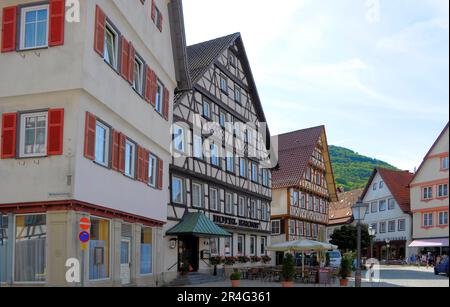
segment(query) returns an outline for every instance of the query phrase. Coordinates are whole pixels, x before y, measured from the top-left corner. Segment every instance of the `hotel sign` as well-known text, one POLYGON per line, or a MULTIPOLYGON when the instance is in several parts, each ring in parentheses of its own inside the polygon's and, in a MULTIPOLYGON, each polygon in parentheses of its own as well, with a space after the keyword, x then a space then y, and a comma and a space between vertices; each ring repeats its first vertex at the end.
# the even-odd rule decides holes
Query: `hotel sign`
POLYGON ((307 210, 295 207, 291 207, 290 210, 290 215, 297 218, 310 221, 313 222, 319 223, 323 223, 324 224, 328 222, 328 216, 324 214, 317 212, 307 210))
POLYGON ((254 229, 259 229, 260 227, 260 223, 258 222, 253 222, 245 220, 237 219, 236 218, 228 217, 223 216, 213 215, 213 219, 214 223, 219 224, 232 226, 249 228, 254 229))

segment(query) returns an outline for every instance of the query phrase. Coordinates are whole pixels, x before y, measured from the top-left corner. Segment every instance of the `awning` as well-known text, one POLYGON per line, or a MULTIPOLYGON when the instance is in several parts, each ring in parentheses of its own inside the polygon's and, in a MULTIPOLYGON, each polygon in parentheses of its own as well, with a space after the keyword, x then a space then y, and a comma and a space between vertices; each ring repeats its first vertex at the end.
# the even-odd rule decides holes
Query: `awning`
POLYGON ((217 225, 202 213, 198 212, 199 213, 189 213, 184 216, 181 222, 171 229, 165 233, 166 235, 173 236, 179 236, 188 235, 200 237, 227 237, 231 236, 231 234, 217 225))
POLYGON ((416 240, 412 242, 409 246, 410 247, 420 247, 424 248, 429 247, 448 247, 449 245, 449 239, 447 238, 443 238, 441 239, 426 239, 416 240))

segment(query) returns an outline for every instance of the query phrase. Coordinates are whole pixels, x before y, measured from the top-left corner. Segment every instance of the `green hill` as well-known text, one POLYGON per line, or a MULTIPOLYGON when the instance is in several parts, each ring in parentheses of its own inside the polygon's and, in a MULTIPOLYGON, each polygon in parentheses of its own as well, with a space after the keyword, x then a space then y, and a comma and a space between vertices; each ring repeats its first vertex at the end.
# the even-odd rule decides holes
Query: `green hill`
POLYGON ((330 145, 329 149, 335 177, 336 185, 345 187, 345 191, 364 188, 373 171, 374 168, 381 167, 391 169, 398 169, 393 166, 383 161, 363 156, 353 151, 346 148, 334 146, 330 145))

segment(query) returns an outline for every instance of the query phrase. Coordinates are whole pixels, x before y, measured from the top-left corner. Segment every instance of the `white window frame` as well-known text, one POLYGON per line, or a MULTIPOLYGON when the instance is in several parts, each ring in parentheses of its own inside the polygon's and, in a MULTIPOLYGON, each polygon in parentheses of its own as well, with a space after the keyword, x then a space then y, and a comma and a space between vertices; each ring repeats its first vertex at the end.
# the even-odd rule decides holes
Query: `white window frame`
POLYGON ((48 46, 49 38, 50 16, 50 12, 49 5, 47 4, 43 4, 45 5, 42 5, 27 7, 22 8, 20 14, 21 14, 20 29, 20 50, 30 50, 34 49, 47 48, 48 46), (26 19, 26 13, 34 11, 42 10, 44 9, 48 10, 47 11, 46 42, 44 45, 38 45, 31 47, 25 47, 25 42, 26 36, 25 38, 26 25, 25 27, 26 19))
POLYGON ((204 118, 210 119, 211 117, 211 102, 205 99, 203 99, 202 106, 202 114, 204 118))
POLYGON ((250 215, 251 219, 256 219, 258 218, 257 209, 257 204, 256 200, 251 200, 250 203, 250 215))
POLYGON ((433 187, 429 186, 430 187, 423 187, 422 190, 422 199, 425 200, 432 200, 433 198, 433 187))
POLYGON ((109 246, 108 244, 109 250, 109 262, 108 260, 109 266, 108 271, 109 273, 107 278, 99 279, 90 279, 89 275, 89 270, 90 264, 88 264, 88 277, 89 281, 94 282, 99 282, 104 281, 111 280, 112 276, 112 250, 111 246, 112 232, 112 220, 110 219, 100 217, 96 216, 91 216, 91 221, 92 219, 103 220, 108 221, 109 225, 109 239, 108 237, 109 246))
POLYGON ((164 99, 163 94, 164 96, 163 88, 164 90, 164 86, 158 79, 157 83, 157 87, 155 99, 155 111, 160 114, 162 114, 164 109, 164 99))
POLYGON ((262 255, 266 255, 267 253, 267 237, 260 237, 260 254, 262 255))
POLYGON ((239 197, 238 200, 238 216, 243 217, 245 217, 246 216, 245 211, 245 198, 243 197, 239 197))
POLYGON ((203 144, 203 140, 201 136, 194 134, 193 137, 193 157, 197 159, 203 160, 204 159, 203 144))
POLYGON ((219 114, 219 123, 222 128, 225 128, 227 121, 227 113, 225 111, 221 110, 219 114))
POLYGON ((180 177, 176 176, 173 176, 171 185, 172 187, 171 194, 172 202, 179 204, 183 204, 185 203, 184 201, 185 197, 184 192, 185 187, 184 186, 184 179, 180 177), (180 196, 181 200, 179 201, 178 201, 173 198, 174 194, 173 189, 174 184, 172 183, 175 181, 179 181, 180 183, 180 196))
POLYGON ((220 85, 220 90, 225 93, 228 93, 228 82, 227 78, 223 75, 221 74, 219 79, 220 85), (225 88, 222 87, 225 86, 225 88))
POLYGON ((219 190, 216 188, 211 187, 209 190, 209 209, 216 212, 220 211, 220 199, 219 190), (215 197, 213 197, 213 194, 215 194, 215 197), (215 204, 214 206, 212 205, 215 204), (213 201, 214 199, 214 203, 213 201))
POLYGON ((241 256, 245 255, 246 250, 245 245, 245 236, 243 235, 238 235, 237 238, 237 249, 236 251, 239 256, 241 256), (239 251, 239 243, 240 239, 242 239, 241 246, 242 251, 239 251))
POLYGON ((197 182, 193 182, 192 185, 192 207, 195 208, 203 208, 204 197, 203 194, 204 194, 203 189, 203 184, 197 182), (194 199, 194 190, 195 192, 197 187, 198 188, 199 196, 198 195, 199 203, 200 204, 195 204, 194 199))
MULTIPOLYGON (((105 124, 98 120, 96 120, 96 129, 97 131, 97 126, 105 130, 105 142, 104 147, 105 161, 101 161, 97 160, 97 156, 95 151, 95 156, 94 155, 95 162, 103 166, 108 167, 109 165, 109 161, 110 141, 110 135, 111 131, 110 127, 106 126, 105 124)), ((95 145, 96 151, 97 149, 97 140, 98 134, 96 133, 95 145)))
POLYGON ((144 93, 143 92, 143 84, 144 68, 144 64, 142 60, 137 56, 135 56, 134 65, 134 72, 135 74, 133 84, 133 89, 134 89, 140 94, 144 93), (138 75, 137 73, 138 78, 136 78, 136 72, 138 69, 138 75))
POLYGON ((439 184, 437 188, 437 197, 439 198, 443 198, 448 197, 448 184, 439 184), (446 186, 446 190, 444 189, 446 186), (446 192, 444 195, 445 190, 446 192))
POLYGON ((385 222, 380 222, 379 225, 379 232, 380 234, 384 234, 387 233, 387 223, 385 222))
POLYGON ((117 70, 118 69, 119 49, 119 35, 118 33, 112 25, 107 21, 105 27, 105 45, 104 60, 115 69, 117 70), (106 58, 107 42, 107 36, 112 33, 113 42, 113 53, 112 58, 111 60, 111 55, 108 54, 112 63, 108 62, 106 58))
POLYGON ((386 200, 380 200, 378 204, 379 204, 379 212, 383 212, 388 210, 387 209, 388 205, 386 200), (384 208, 382 208, 382 204, 384 204, 384 208))
POLYGON ((233 195, 230 193, 225 193, 225 213, 228 214, 234 214, 233 209, 233 195))
POLYGON ((242 102, 242 91, 240 87, 236 85, 235 87, 234 94, 235 101, 239 104, 243 103, 242 102))
POLYGON ((256 256, 257 254, 257 237, 252 235, 250 236, 250 240, 249 255, 252 256, 256 256), (253 245, 252 247, 252 243, 253 241, 253 245))
POLYGON ((19 156, 22 158, 40 157, 44 157, 47 156, 48 136, 48 112, 36 112, 34 113, 25 113, 20 115, 20 135, 19 156), (44 153, 29 154, 25 154, 25 130, 26 118, 31 117, 39 117, 44 115, 46 119, 45 124, 45 136, 44 141, 45 139, 44 146, 45 150, 44 153))
POLYGON ((218 144, 212 143, 210 147, 210 161, 211 165, 216 167, 220 167, 220 152, 218 144), (215 159, 217 163, 214 162, 215 159))
POLYGON ((158 158, 155 155, 151 154, 149 156, 149 183, 148 181, 149 186, 153 187, 154 188, 156 187, 157 179, 157 178, 158 158), (152 162, 153 160, 154 164, 152 162))
POLYGON ((371 206, 370 204, 371 208, 371 213, 377 213, 379 208, 378 203, 379 202, 374 201, 376 202, 371 202, 371 206))
POLYGON ((397 225, 396 221, 389 221, 388 224, 388 233, 392 233, 396 232, 396 223, 397 225), (391 227, 393 224, 394 228, 392 229, 391 227))
POLYGON ((448 224, 448 211, 442 211, 438 213, 438 226, 447 226, 448 224), (442 221, 441 219, 442 217, 442 221))
POLYGON ((398 222, 398 231, 401 232, 406 231, 406 219, 399 219, 398 222))
POLYGON ((234 171, 235 166, 234 163, 234 154, 232 152, 228 151, 226 153, 226 171, 233 173, 234 171))
POLYGON ((173 147, 175 151, 183 153, 185 152, 185 131, 184 127, 178 125, 174 125, 173 128, 173 147), (177 139, 180 138, 179 142, 181 142, 181 149, 178 148, 178 144, 177 139), (178 130, 181 131, 181 132, 180 136, 176 136, 176 133, 178 130))
POLYGON ((434 216, 434 214, 432 213, 424 213, 422 219, 422 223, 423 227, 433 227, 434 225, 434 220, 433 222, 434 216), (429 222, 431 223, 428 223, 429 222))
POLYGON ((445 171, 448 170, 449 170, 449 157, 447 156, 448 157, 443 157, 441 160, 441 169, 445 171))
POLYGON ((272 220, 271 223, 271 234, 274 235, 280 235, 281 233, 281 221, 279 220, 272 220), (274 230, 279 230, 275 232, 274 230), (276 225, 276 227, 273 226, 276 225))
POLYGON ((239 163, 239 176, 243 178, 247 178, 247 162, 245 158, 240 158, 239 163))
POLYGON ((373 185, 373 189, 372 187, 373 191, 376 191, 378 187, 378 185, 379 184, 375 183, 373 185))
POLYGON ((125 143, 125 170, 124 172, 125 176, 132 178, 136 177, 135 176, 136 168, 136 144, 130 140, 128 138, 125 143), (127 158, 127 145, 131 147, 132 151, 130 157, 131 160, 129 161, 131 164, 129 173, 126 172, 127 165, 129 164, 127 158))
POLYGON ((379 189, 383 189, 384 187, 384 181, 380 181, 379 185, 379 189))
POLYGON ((393 210, 395 210, 396 206, 396 202, 394 198, 390 198, 389 200, 388 198, 388 211, 393 210), (390 205, 392 201, 393 206, 391 207, 390 205))

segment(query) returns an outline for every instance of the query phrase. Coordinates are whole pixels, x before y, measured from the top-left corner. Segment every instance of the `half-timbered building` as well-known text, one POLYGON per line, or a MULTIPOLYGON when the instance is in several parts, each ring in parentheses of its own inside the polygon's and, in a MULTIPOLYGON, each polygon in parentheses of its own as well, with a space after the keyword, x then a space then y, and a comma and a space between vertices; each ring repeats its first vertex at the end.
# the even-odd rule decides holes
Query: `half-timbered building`
POLYGON ((166 228, 166 239, 171 242, 165 256, 168 262, 168 274, 176 275, 177 271, 188 265, 190 271, 206 271, 210 269, 208 258, 215 256, 264 256, 270 236, 271 173, 264 161, 268 136, 265 118, 240 33, 236 33, 225 37, 187 47, 188 63, 193 87, 191 91, 178 94, 174 106, 173 147, 173 158, 170 170, 171 181, 170 190, 171 195, 166 228))
MULTIPOLYGON (((271 223, 272 243, 278 243, 306 238, 324 242, 326 238, 326 228, 329 218, 329 203, 337 201, 337 195, 332 167, 329 154, 326 134, 324 125, 312 128, 284 134, 278 136, 278 169, 273 172, 273 194, 271 223)), ((282 253, 277 253, 277 262, 281 262, 282 253)))

